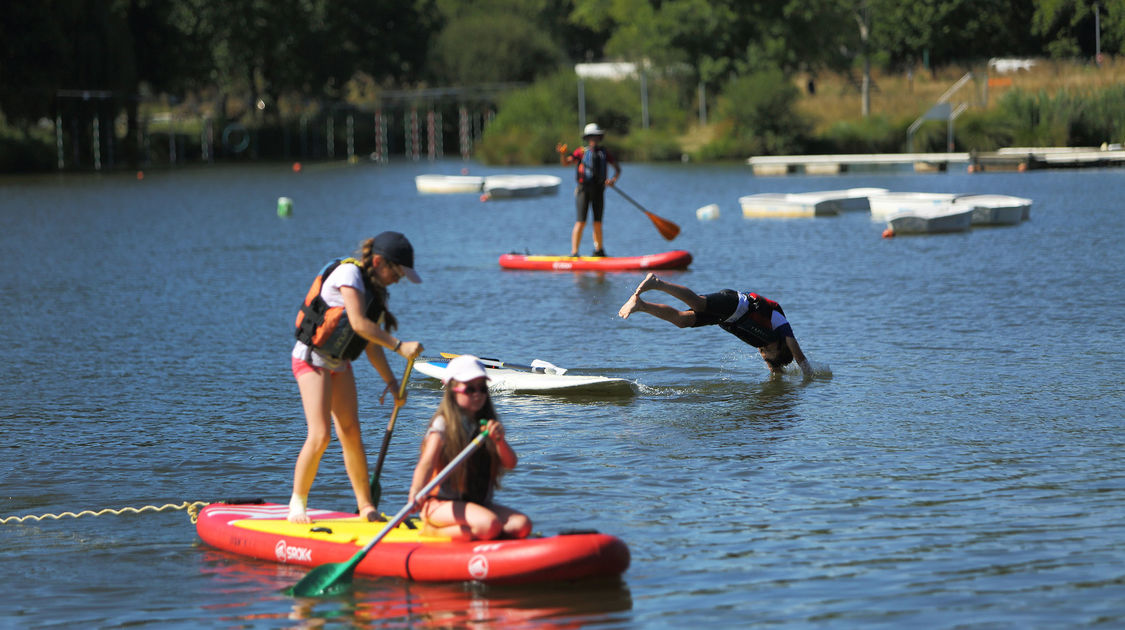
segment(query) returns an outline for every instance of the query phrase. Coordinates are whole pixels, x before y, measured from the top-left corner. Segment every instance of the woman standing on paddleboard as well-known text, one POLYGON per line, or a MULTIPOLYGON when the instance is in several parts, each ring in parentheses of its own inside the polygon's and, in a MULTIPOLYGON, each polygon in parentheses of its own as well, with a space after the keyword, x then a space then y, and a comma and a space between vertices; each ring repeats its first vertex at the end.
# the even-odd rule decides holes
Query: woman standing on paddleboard
POLYGON ((682 328, 718 325, 748 344, 755 346, 773 374, 781 374, 787 364, 795 360, 806 378, 812 378, 812 369, 795 338, 792 328, 778 303, 753 293, 725 289, 717 293, 701 295, 687 287, 669 282, 650 272, 619 311, 618 315, 624 319, 636 312, 646 312, 682 328), (659 290, 685 303, 691 310, 680 310, 668 305, 644 301, 639 294, 650 290, 659 290))
POLYGON ((330 441, 330 423, 334 422, 336 434, 341 443, 346 470, 356 497, 359 515, 370 520, 377 519, 377 514, 370 495, 366 456, 360 433, 356 384, 351 362, 364 352, 394 397, 399 392, 397 381, 387 361, 383 348, 388 348, 407 359, 418 356, 424 350, 420 342, 400 340, 391 334, 398 322, 386 308, 387 288, 405 276, 415 283, 422 281, 413 268, 413 247, 399 232, 384 232, 363 242, 357 258, 338 259, 328 264, 316 278, 297 317, 296 341, 291 354, 292 369, 299 388, 308 428, 308 434, 297 460, 288 520, 297 523, 311 523, 307 513, 307 498, 316 475, 320 460, 330 441))
POLYGON ((595 249, 593 253, 594 257, 605 257, 602 229, 605 187, 614 185, 621 173, 620 166, 612 154, 601 144, 606 132, 595 123, 591 123, 585 126, 583 137, 588 146, 576 148, 573 152, 568 154, 566 144, 559 144, 556 148, 563 164, 578 164, 576 172, 577 184, 575 193, 576 203, 576 221, 572 230, 571 247, 571 256, 577 258, 588 211, 592 208, 593 214, 593 237, 595 249), (607 177, 607 166, 612 166, 615 170, 613 177, 607 177))
POLYGON ((517 456, 505 439, 504 427, 497 419, 487 388, 488 378, 481 362, 472 355, 459 355, 450 361, 443 377, 445 392, 441 403, 423 440, 420 457, 414 472, 408 502, 419 502, 425 535, 449 536, 456 540, 489 540, 499 538, 525 538, 531 531, 531 521, 526 515, 494 502, 492 496, 502 474, 516 466, 517 456), (484 446, 427 497, 416 497, 418 492, 479 433, 482 426, 489 432, 484 446))

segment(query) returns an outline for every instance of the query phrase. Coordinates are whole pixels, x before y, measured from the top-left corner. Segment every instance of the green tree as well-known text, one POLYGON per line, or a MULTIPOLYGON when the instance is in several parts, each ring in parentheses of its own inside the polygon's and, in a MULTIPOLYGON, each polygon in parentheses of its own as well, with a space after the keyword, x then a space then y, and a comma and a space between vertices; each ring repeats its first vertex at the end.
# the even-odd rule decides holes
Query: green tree
POLYGON ((547 33, 526 18, 511 14, 490 15, 473 14, 451 20, 437 37, 431 58, 431 70, 438 81, 447 84, 472 84, 506 82, 530 82, 543 73, 553 73, 566 61, 561 47, 552 40, 547 33))

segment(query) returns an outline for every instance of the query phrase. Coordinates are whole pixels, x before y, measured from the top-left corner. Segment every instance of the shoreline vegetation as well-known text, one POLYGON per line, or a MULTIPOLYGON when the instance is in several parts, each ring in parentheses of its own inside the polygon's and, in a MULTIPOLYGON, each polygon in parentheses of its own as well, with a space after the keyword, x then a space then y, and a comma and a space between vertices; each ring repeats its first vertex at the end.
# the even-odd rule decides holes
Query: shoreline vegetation
MULTIPOLYGON (((1020 60, 1018 70, 991 64, 892 73, 872 69, 869 95, 870 115, 863 117, 859 72, 782 75, 779 71, 765 71, 706 88, 702 114, 698 87, 673 76, 647 78, 645 100, 637 79, 584 81, 586 119, 609 129, 609 143, 625 161, 738 162, 755 155, 877 153, 907 152, 908 129, 963 77, 965 81, 948 99, 952 107, 965 106, 953 124, 953 151, 991 151, 1004 147, 1096 147, 1125 141, 1125 62, 1109 56, 1099 65, 1085 61, 1020 60)), ((24 133, 0 121, 0 172, 90 171, 181 166, 204 162, 338 161, 349 155, 353 161, 374 159, 373 139, 381 132, 371 114, 382 106, 378 89, 363 84, 351 86, 343 103, 313 106, 296 99, 267 113, 232 110, 233 98, 221 118, 203 95, 147 102, 140 107, 145 120, 145 156, 131 160, 113 153, 127 131, 121 119, 100 119, 88 109, 63 122, 64 138, 84 137, 79 146, 57 147, 56 121, 45 119, 24 133)), ((420 98, 414 108, 416 137, 411 138, 409 106, 400 97, 383 128, 382 156, 427 158, 435 143, 445 158, 463 156, 467 134, 472 137, 471 157, 489 166, 557 164, 556 142, 580 143, 576 74, 569 70, 497 94, 471 113, 479 118, 466 133, 464 105, 427 105, 420 98), (443 132, 427 141, 427 123, 443 132)), ((924 121, 913 135, 914 152, 946 152, 947 120, 924 121)))

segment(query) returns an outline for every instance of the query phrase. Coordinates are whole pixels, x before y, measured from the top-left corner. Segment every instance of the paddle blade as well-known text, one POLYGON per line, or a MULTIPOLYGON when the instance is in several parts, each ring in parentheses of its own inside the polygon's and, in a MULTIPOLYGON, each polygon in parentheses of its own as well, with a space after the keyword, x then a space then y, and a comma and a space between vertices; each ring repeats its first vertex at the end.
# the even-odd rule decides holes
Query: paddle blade
POLYGON ((652 222, 659 232, 665 239, 670 241, 677 237, 680 231, 679 226, 674 223, 645 210, 645 213, 652 222))
POLYGON ((348 589, 352 581, 355 565, 350 563, 329 563, 316 567, 297 583, 284 591, 288 595, 298 597, 322 597, 335 595, 348 589))

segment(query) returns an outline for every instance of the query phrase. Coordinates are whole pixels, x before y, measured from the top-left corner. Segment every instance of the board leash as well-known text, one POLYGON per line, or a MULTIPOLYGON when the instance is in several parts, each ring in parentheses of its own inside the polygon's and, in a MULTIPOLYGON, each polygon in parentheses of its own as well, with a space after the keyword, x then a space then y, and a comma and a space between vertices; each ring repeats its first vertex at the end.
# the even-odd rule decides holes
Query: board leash
POLYGON ((120 515, 128 513, 139 514, 145 512, 159 512, 175 510, 186 510, 193 524, 197 522, 198 515, 201 508, 212 503, 205 501, 197 501, 191 502, 185 501, 179 504, 166 504, 161 506, 149 505, 140 507, 106 508, 99 510, 84 510, 76 513, 69 511, 57 514, 51 513, 40 515, 11 516, 0 518, 0 524, 17 523, 28 521, 40 521, 46 519, 58 520, 65 517, 77 518, 83 516, 120 515))

